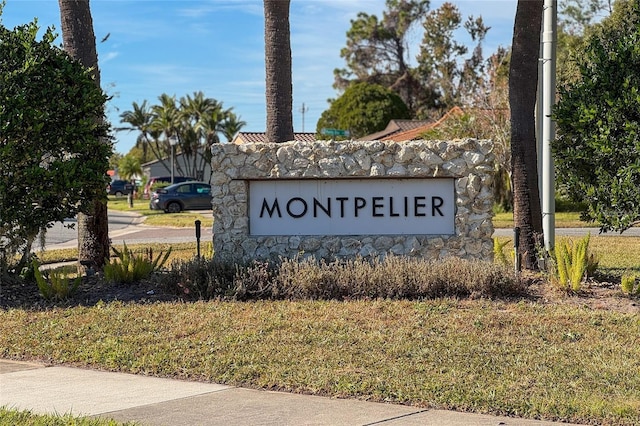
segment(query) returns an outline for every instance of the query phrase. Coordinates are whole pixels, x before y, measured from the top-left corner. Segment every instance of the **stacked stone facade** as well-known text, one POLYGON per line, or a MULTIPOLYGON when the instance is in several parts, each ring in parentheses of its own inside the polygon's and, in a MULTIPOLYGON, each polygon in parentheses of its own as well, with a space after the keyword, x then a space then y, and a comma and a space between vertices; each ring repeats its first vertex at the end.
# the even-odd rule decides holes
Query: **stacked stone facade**
POLYGON ((280 144, 221 144, 212 146, 212 191, 214 247, 215 255, 227 257, 240 261, 286 257, 314 257, 318 259, 354 258, 359 256, 365 258, 381 257, 390 254, 435 259, 453 256, 469 259, 491 260, 493 256, 492 189, 494 165, 493 144, 486 140, 465 139, 453 141, 362 142, 346 141, 291 142, 280 144), (342 178, 454 178, 456 211, 455 216, 455 233, 451 235, 358 235, 340 236, 320 235, 252 236, 249 231, 249 181, 271 179, 338 179, 342 178))

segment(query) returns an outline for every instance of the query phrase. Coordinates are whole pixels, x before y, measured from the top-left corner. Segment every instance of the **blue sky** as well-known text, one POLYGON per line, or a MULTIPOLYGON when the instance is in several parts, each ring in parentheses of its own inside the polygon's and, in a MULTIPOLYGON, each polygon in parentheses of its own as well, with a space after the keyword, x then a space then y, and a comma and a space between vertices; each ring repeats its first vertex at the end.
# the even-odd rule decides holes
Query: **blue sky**
MULTIPOLYGON (((223 103, 225 108, 233 107, 234 112, 248 124, 242 130, 261 132, 265 130, 264 34, 263 5, 261 0, 91 0, 102 86, 113 98, 108 105, 107 116, 115 127, 120 125, 119 116, 123 111, 132 110, 132 102, 155 104, 162 93, 180 97, 198 91, 223 103), (108 34, 109 38, 104 43, 99 41, 108 34)), ((338 53, 346 43, 346 32, 359 11, 382 16, 385 0, 292 0, 290 14, 293 72, 294 131, 314 131, 320 115, 328 106, 326 100, 338 95, 332 87, 334 69, 344 67, 345 63, 338 53), (304 102, 306 110, 303 122, 301 110, 304 102)), ((483 47, 486 55, 493 53, 497 46, 510 46, 517 0, 464 0, 453 1, 464 15, 482 16, 486 25, 491 27, 483 47)), ((32 21, 36 16, 41 27, 54 26, 59 33, 60 22, 57 0, 7 0, 1 19, 4 26, 9 28, 32 21)), ((120 132, 115 135, 117 151, 124 154, 134 145, 135 133, 120 132)), ((416 33, 413 42, 416 55, 421 33, 416 33)), ((442 4, 442 0, 431 0, 432 10, 442 4)))

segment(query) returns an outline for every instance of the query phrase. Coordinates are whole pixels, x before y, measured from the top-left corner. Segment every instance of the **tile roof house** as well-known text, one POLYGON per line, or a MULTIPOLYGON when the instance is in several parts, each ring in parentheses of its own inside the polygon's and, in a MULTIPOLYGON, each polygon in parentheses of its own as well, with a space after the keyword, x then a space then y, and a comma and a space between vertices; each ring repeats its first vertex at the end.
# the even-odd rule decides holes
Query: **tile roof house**
MULTIPOLYGON (((252 143, 264 143, 268 142, 266 138, 266 132, 238 132, 234 137, 231 143, 237 144, 252 143)), ((315 142, 316 140, 315 133, 294 133, 294 137, 295 141, 304 142, 315 142)))
MULTIPOLYGON (((193 160, 192 156, 188 158, 181 153, 176 153, 174 157, 174 172, 175 176, 183 176, 188 175, 197 179, 208 182, 211 175, 211 166, 210 162, 205 161, 200 157, 204 154, 200 151, 198 160, 195 165, 198 170, 194 170, 193 160)), ((171 157, 166 157, 161 161, 157 159, 143 164, 141 164, 142 174, 148 178, 160 176, 169 176, 171 173, 171 157)))
POLYGON ((433 123, 433 120, 419 120, 397 119, 392 119, 384 130, 357 139, 361 141, 386 140, 391 140, 392 136, 395 136, 396 134, 408 131, 433 123))
POLYGON ((391 135, 378 139, 384 141, 405 141, 419 139, 422 134, 441 125, 450 118, 460 116, 464 114, 463 110, 459 107, 455 106, 444 114, 440 119, 404 131, 396 132, 391 135))
MULTIPOLYGON (((448 120, 464 115, 465 113, 460 107, 455 106, 444 114, 441 118, 436 121, 428 121, 392 120, 384 131, 378 132, 359 139, 362 140, 396 141, 397 142, 421 139, 423 134, 442 125, 448 120), (399 122, 402 122, 404 129, 399 129, 399 122), (410 121, 413 125, 406 123, 410 121)), ((477 117, 481 121, 508 121, 509 111, 500 109, 471 109, 471 113, 477 117)))

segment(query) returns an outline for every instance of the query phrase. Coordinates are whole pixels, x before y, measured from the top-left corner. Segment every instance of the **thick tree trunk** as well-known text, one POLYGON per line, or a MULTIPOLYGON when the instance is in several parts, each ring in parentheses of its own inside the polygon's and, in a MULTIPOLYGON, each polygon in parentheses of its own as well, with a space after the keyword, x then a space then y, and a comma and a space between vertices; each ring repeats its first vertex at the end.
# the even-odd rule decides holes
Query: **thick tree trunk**
POLYGON ((535 109, 537 89, 538 62, 543 9, 543 0, 518 0, 513 35, 509 82, 509 96, 511 111, 511 136, 512 170, 514 202, 514 224, 521 230, 520 247, 524 267, 528 269, 537 269, 536 260, 537 240, 542 232, 542 220, 538 182, 535 128, 535 109))
POLYGON ((266 131, 267 141, 279 143, 293 140, 292 89, 292 68, 290 38, 289 14, 290 0, 264 0, 265 24, 265 54, 266 76, 266 106, 267 110, 266 131))
MULTIPOLYGON (((89 0, 59 0, 64 50, 71 56, 79 61, 84 66, 92 69, 96 84, 100 88, 100 79, 95 38, 89 0)), ((86 272, 87 265, 95 270, 101 269, 109 255, 110 243, 108 232, 108 221, 106 199, 106 193, 95 194, 91 210, 88 214, 78 214, 78 251, 79 271, 86 272)))

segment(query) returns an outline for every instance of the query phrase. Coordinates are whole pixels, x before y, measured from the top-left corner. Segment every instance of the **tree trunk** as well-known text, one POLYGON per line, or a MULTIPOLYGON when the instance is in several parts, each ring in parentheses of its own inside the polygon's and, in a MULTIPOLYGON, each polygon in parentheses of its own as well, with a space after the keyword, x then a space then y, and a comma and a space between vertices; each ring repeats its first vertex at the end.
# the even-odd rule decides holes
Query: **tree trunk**
POLYGON ((538 181, 535 127, 535 109, 537 90, 538 63, 543 9, 543 0, 518 0, 513 34, 509 81, 509 97, 511 112, 511 142, 514 207, 514 225, 520 228, 520 251, 525 269, 537 269, 536 257, 537 241, 542 233, 542 219, 538 181))
MULTIPOLYGON (((100 88, 100 75, 98 66, 97 51, 89 0, 59 0, 64 50, 72 57, 76 59, 84 66, 92 69, 96 85, 100 88)), ((78 268, 81 273, 85 273, 88 268, 101 269, 109 255, 110 242, 108 234, 108 222, 106 198, 105 192, 98 194, 94 194, 91 211, 86 214, 78 213, 78 268)))
POLYGON ((266 131, 267 141, 279 143, 294 140, 293 127, 292 104, 292 72, 289 15, 290 0, 264 0, 265 24, 265 54, 266 76, 266 106, 267 110, 266 131))

